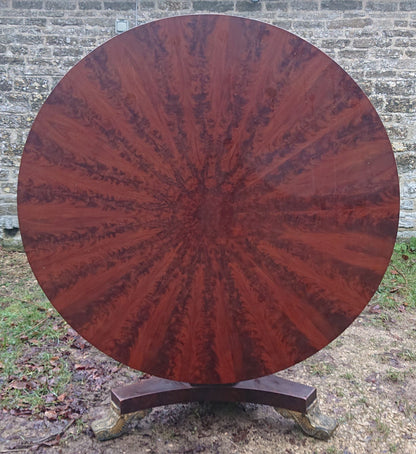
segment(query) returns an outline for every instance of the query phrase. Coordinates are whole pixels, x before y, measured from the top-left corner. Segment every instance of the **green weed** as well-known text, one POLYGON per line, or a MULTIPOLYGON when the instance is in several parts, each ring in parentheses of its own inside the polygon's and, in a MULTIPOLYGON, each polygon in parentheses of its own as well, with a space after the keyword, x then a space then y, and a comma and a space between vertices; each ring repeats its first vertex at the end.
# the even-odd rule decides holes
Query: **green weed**
POLYGON ((406 377, 406 373, 404 371, 400 371, 395 369, 389 369, 386 374, 386 379, 391 382, 394 383, 399 383, 404 382, 406 377))
POLYGON ((396 309, 402 306, 416 307, 416 238, 412 238, 407 242, 397 242, 394 248, 390 264, 380 285, 377 291, 377 302, 384 307, 389 308, 396 309))
MULTIPOLYGON (((26 280, 19 280, 13 287, 13 300, 4 296, 0 298, 0 379, 2 386, 0 393, 0 405, 7 410, 12 408, 33 413, 37 413, 53 402, 54 398, 63 393, 72 376, 64 357, 58 356, 47 349, 57 345, 66 330, 63 322, 47 300, 40 288, 35 286, 29 292, 25 285, 26 280)), ((6 288, 2 285, 2 296, 6 288)))
POLYGON ((309 366, 309 370, 312 375, 316 375, 321 377, 332 374, 334 372, 335 368, 336 367, 332 364, 324 363, 314 363, 316 364, 312 364, 309 366))

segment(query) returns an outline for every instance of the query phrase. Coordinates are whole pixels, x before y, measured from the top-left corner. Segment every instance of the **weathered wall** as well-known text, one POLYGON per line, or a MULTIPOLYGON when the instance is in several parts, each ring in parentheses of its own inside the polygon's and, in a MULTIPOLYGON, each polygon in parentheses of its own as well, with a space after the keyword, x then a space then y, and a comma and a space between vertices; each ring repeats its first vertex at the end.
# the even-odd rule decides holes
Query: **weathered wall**
POLYGON ((0 232, 0 241, 7 246, 20 245, 16 210, 16 190, 19 161, 29 128, 40 106, 60 78, 80 59, 96 47, 115 35, 114 27, 115 19, 128 19, 130 26, 173 15, 212 12, 250 17, 274 24, 301 36, 327 53, 357 81, 371 99, 387 129, 395 151, 401 182, 402 203, 399 236, 404 237, 416 236, 416 0, 266 0, 254 2, 250 0, 142 0, 137 1, 67 0, 0 0, 0 232))

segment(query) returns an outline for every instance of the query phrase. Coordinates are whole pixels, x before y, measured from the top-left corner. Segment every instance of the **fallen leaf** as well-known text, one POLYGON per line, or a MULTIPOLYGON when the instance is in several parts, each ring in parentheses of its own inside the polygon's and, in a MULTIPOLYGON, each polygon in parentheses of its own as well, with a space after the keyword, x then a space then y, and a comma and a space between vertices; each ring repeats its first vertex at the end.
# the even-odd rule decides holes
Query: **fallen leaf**
POLYGON ((55 395, 54 395, 50 393, 46 395, 45 400, 46 403, 51 403, 55 401, 56 399, 55 395))
POLYGON ((74 339, 74 341, 70 344, 71 348, 75 348, 81 350, 83 350, 89 346, 87 342, 85 340, 78 336, 78 337, 74 339))
POLYGON ((48 411, 45 411, 44 415, 47 419, 52 420, 56 420, 57 418, 57 413, 55 411, 51 410, 46 410, 48 411))
POLYGON ((9 385, 10 388, 15 389, 21 390, 26 389, 27 389, 28 385, 28 383, 27 382, 15 380, 16 381, 12 381, 9 385))
POLYGON ((376 305, 371 306, 369 310, 370 313, 377 314, 381 313, 381 309, 380 305, 376 304, 376 305))

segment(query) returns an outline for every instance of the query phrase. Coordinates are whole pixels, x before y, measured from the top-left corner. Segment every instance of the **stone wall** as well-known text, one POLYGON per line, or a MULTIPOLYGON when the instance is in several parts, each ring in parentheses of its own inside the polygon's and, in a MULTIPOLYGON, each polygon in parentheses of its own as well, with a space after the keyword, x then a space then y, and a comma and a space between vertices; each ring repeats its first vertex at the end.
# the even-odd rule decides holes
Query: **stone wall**
POLYGON ((265 0, 261 1, 241 0, 142 0, 135 1, 77 0, 0 0, 0 241, 8 247, 18 247, 20 243, 16 209, 16 185, 20 158, 27 134, 38 110, 53 87, 73 65, 89 52, 115 35, 115 19, 128 19, 130 27, 167 16, 208 12, 243 16, 268 22, 301 36, 324 51, 345 69, 362 87, 378 111, 386 127, 393 145, 400 175, 402 201, 399 237, 416 236, 416 10, 416 0, 265 0))

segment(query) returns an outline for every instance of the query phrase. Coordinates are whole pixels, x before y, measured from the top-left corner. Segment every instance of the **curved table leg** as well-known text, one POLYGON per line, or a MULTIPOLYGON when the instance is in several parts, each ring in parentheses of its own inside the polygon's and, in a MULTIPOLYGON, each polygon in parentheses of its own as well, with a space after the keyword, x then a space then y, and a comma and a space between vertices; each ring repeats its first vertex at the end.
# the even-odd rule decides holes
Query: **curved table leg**
POLYGON ((136 417, 143 418, 154 407, 179 403, 186 403, 198 401, 235 402, 247 402, 272 406, 284 416, 294 419, 306 434, 315 438, 328 439, 337 426, 335 421, 320 414, 316 398, 316 388, 290 381, 274 375, 268 376, 227 385, 193 385, 154 377, 132 384, 113 389, 111 393, 112 405, 109 416, 92 424, 92 429, 99 440, 106 440, 117 437, 126 432, 129 422, 136 417))
POLYGON ((107 416, 99 420, 95 421, 91 424, 91 428, 93 431, 96 438, 101 441, 104 441, 116 438, 127 432, 130 423, 135 419, 143 419, 152 409, 141 410, 134 412, 124 414, 120 414, 119 410, 113 402, 107 416))
POLYGON ((318 439, 325 440, 329 439, 337 427, 338 424, 336 420, 321 413, 319 407, 318 402, 316 399, 307 409, 306 413, 299 412, 282 408, 276 408, 274 409, 284 417, 293 419, 299 426, 303 432, 307 435, 318 439))

